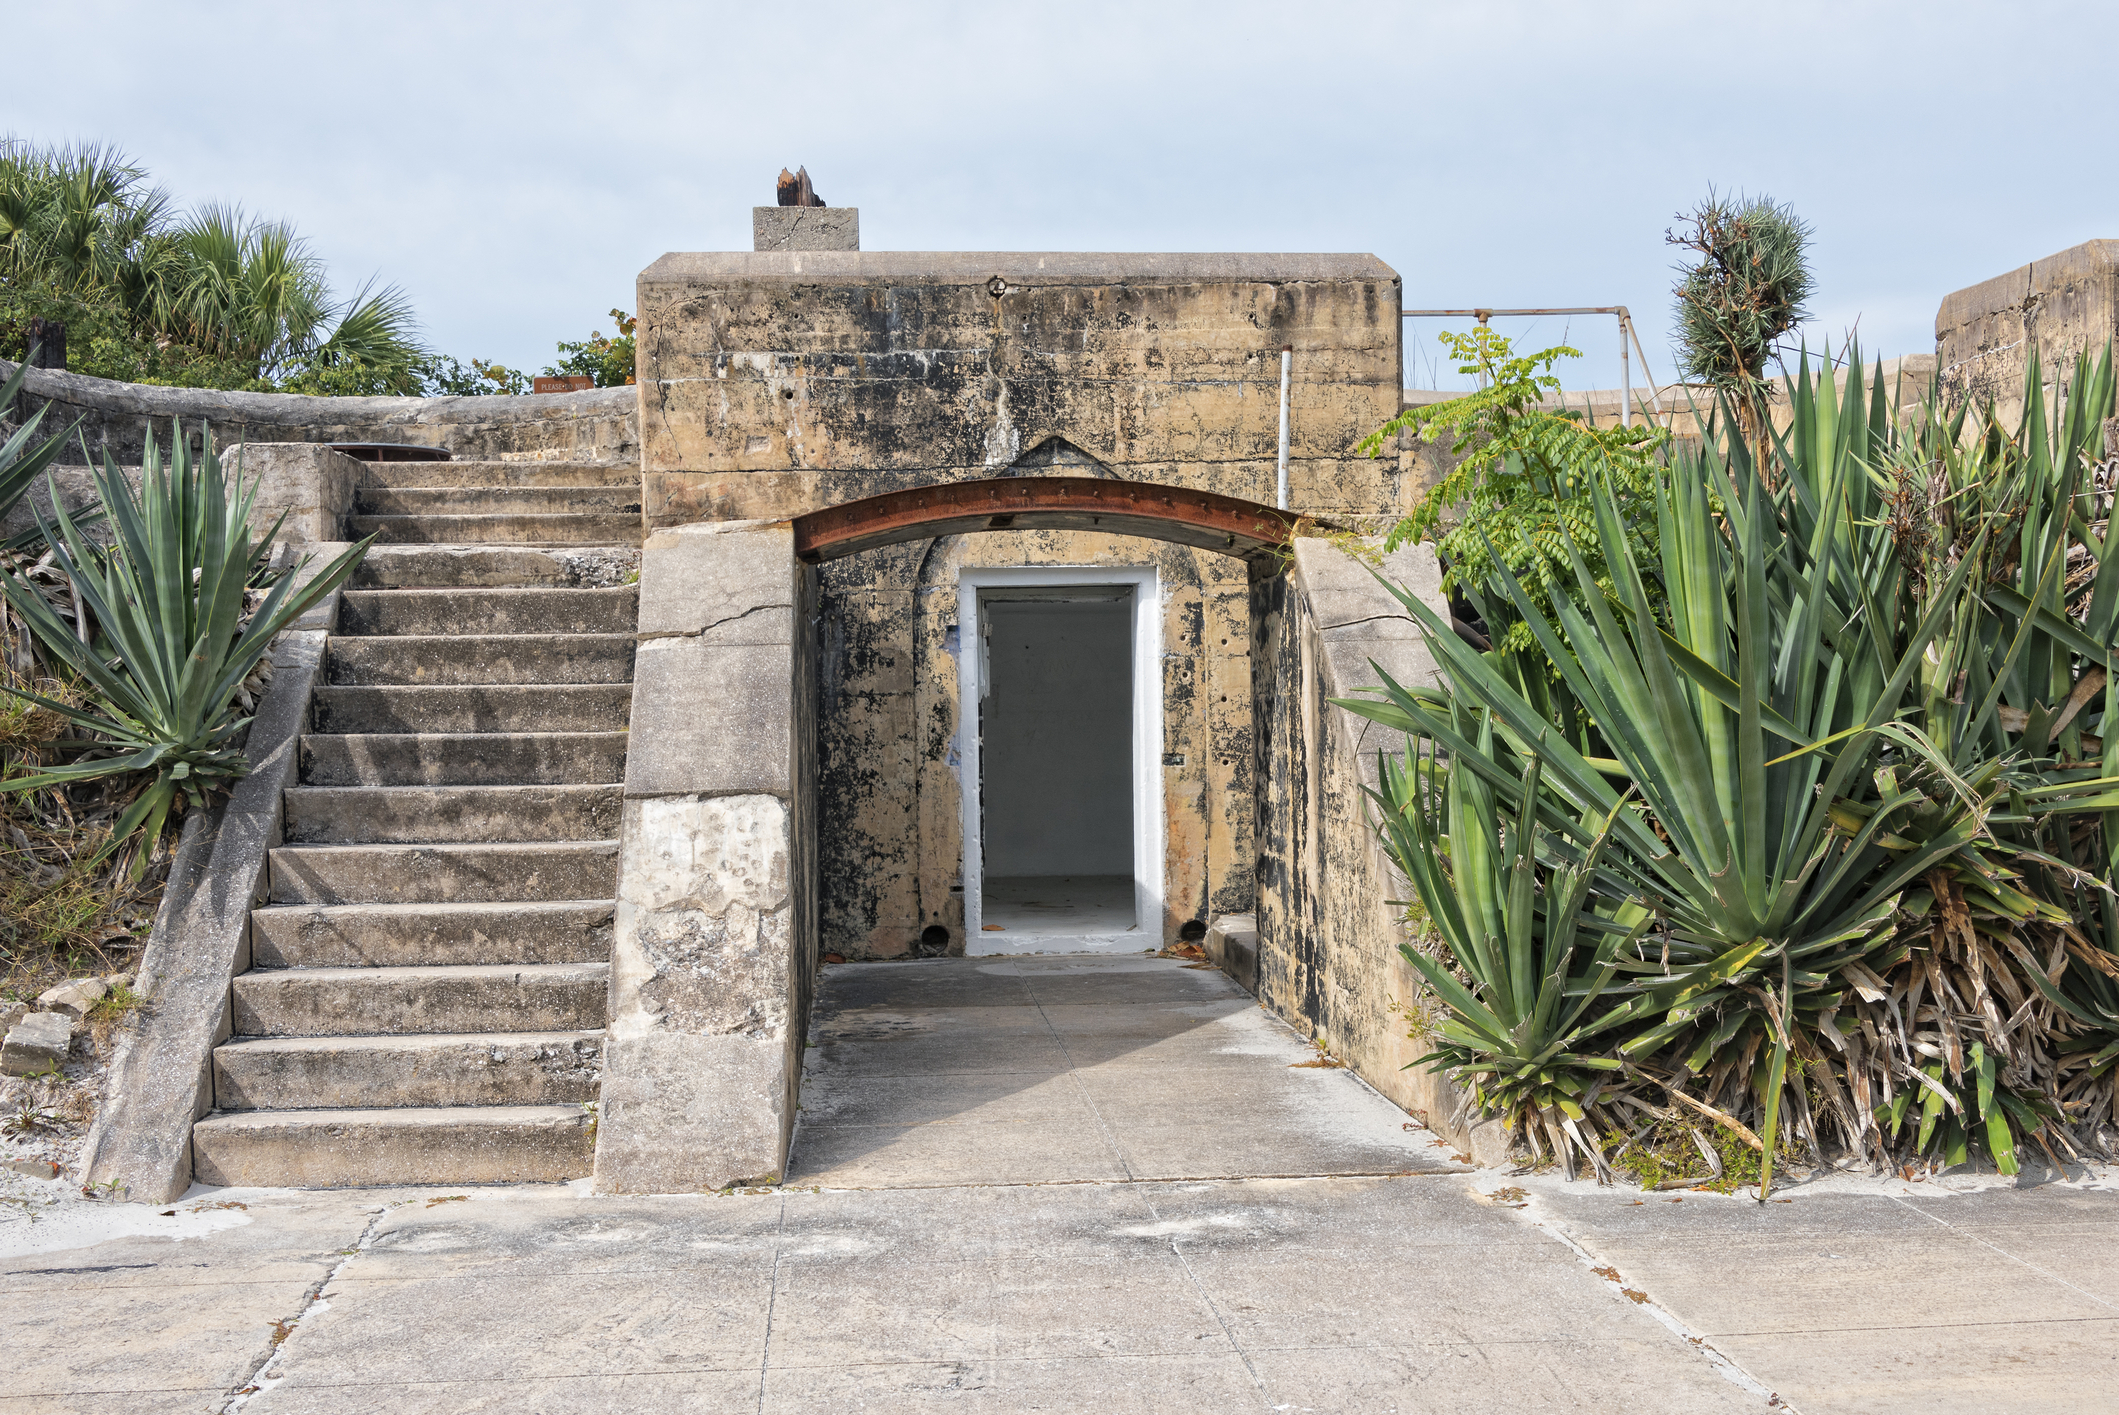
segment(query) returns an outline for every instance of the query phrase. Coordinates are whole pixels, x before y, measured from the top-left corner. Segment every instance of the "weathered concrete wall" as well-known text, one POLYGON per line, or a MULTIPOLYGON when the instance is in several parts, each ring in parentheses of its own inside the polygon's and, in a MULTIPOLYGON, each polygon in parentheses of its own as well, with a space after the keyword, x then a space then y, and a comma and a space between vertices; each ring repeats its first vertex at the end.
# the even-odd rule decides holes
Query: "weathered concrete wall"
POLYGON ((1399 277, 1372 256, 824 252, 668 254, 641 275, 638 290, 643 462, 649 524, 789 515, 902 487, 994 475, 1056 437, 1121 476, 1273 502, 1278 427, 1279 349, 1292 343, 1291 506, 1311 514, 1387 512, 1401 505, 1400 462, 1356 456, 1354 445, 1400 409, 1399 277))
POLYGON ((815 923, 814 787, 805 766, 813 757, 815 571, 794 561, 791 527, 784 523, 689 527, 651 537, 643 549, 631 748, 627 763, 595 1184, 602 1193, 688 1192, 777 1177, 784 1171, 818 951, 815 923))
MULTIPOLYGON (((1423 485, 1406 454, 1370 460, 1353 449, 1400 408, 1399 279, 1370 256, 823 253, 667 255, 639 279, 644 500, 650 524, 788 516, 899 488, 1002 475, 1088 475, 1194 487, 1271 503, 1274 497, 1281 345, 1292 344, 1291 507, 1312 514, 1366 519, 1397 515, 1423 485)), ((994 531, 874 551, 822 567, 819 756, 823 947, 853 958, 963 949, 961 790, 955 761, 957 572, 968 565, 1156 565, 1164 594, 1164 755, 1166 866, 1163 942, 1187 921, 1249 907, 1254 886, 1246 571, 1237 561, 1132 537, 994 531), (920 942, 937 925, 947 944, 920 942)))
MULTIPOLYGON (((446 447, 459 459, 480 460, 538 454, 588 462, 630 462, 637 457, 638 390, 629 387, 550 395, 423 398, 367 397, 334 398, 173 388, 121 383, 68 373, 31 369, 15 409, 0 409, 0 419, 25 418, 50 405, 40 430, 59 431, 79 420, 92 457, 99 460, 106 449, 120 465, 139 465, 147 425, 166 443, 173 418, 195 437, 204 424, 224 446, 240 440, 277 443, 384 442, 446 447)), ((76 436, 61 460, 76 465, 82 461, 76 436)), ((0 360, 0 380, 12 375, 16 366, 0 360)))
POLYGON ((2067 377, 2075 355, 2086 350, 2095 356, 2119 333, 2119 240, 2092 240, 1951 294, 1942 301, 1935 320, 1937 348, 1945 389, 1955 396, 1996 402, 2009 422, 2021 412, 2023 380, 2031 350, 2037 351, 2049 382, 2067 377))
MULTIPOLYGON (((1422 985, 1397 950, 1410 936, 1392 899, 1406 899, 1410 887, 1392 868, 1371 823, 1372 809, 1361 788, 1375 785, 1378 750, 1403 750, 1403 740, 1329 702, 1379 683, 1375 664, 1409 687, 1440 681, 1418 627, 1361 562, 1323 540, 1300 540, 1287 574, 1255 580, 1252 590, 1258 793, 1257 995, 1266 1006, 1310 1035, 1389 1098, 1462 1145, 1472 1138, 1447 1128, 1459 1097, 1451 1083, 1420 1065, 1429 1047, 1411 1034, 1422 985)), ((1445 614, 1432 546, 1406 547, 1386 559, 1382 572, 1445 614)))

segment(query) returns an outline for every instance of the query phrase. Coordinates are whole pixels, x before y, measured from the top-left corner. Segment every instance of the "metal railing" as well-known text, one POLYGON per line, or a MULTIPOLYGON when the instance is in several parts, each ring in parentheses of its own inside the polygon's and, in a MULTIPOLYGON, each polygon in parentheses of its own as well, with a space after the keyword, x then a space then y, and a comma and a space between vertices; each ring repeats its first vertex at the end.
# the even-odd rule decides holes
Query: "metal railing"
POLYGON ((1653 399, 1652 417, 1661 411, 1661 394, 1650 373, 1645 353, 1641 348, 1627 306, 1618 305, 1603 307, 1486 308, 1401 310, 1401 318, 1475 318, 1482 327, 1493 317, 1594 314, 1616 316, 1620 333, 1622 372, 1621 424, 1630 427, 1633 403, 1629 352, 1639 352, 1644 378, 1647 382, 1653 399))

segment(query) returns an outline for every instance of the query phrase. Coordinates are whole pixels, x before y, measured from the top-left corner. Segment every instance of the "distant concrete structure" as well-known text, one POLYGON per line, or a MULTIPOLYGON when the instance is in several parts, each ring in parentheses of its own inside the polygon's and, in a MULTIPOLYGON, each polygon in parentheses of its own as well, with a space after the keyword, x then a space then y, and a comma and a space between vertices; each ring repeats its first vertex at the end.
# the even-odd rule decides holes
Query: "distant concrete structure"
POLYGON ((2008 422, 2020 414, 2025 372, 2032 352, 2036 351, 2048 386, 2069 377, 2074 358, 2087 350, 2094 358, 2119 334, 2119 240, 2091 240, 1945 296, 1936 315, 1936 350, 1944 392, 1954 397, 1995 403, 2008 422))

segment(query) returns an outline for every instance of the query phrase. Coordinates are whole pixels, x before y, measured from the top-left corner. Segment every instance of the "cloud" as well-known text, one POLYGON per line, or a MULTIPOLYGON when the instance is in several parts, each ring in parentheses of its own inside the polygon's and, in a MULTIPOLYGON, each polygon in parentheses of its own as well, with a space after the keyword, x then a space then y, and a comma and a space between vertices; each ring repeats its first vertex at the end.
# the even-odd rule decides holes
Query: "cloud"
MULTIPOLYGON (((1883 356, 1931 348, 1933 308, 1947 292, 2096 235, 2119 234, 2119 197, 2074 155, 2093 148, 2119 12, 2060 6, 1790 4, 1753 12, 1672 4, 1288 5, 421 5, 384 0, 350 6, 80 4, 29 8, 9 21, 17 53, 95 57, 14 67, 0 127, 37 140, 109 139, 129 150, 188 203, 223 199, 294 220, 349 288, 373 272, 408 289, 437 348, 533 368, 631 302, 634 276, 663 250, 748 248, 750 206, 769 202, 779 168, 805 163, 829 201, 861 207, 864 244, 874 249, 1371 250, 1402 272, 1409 306, 1629 304, 1663 368, 1673 253, 1662 232, 1711 185, 1789 200, 1818 230, 1819 307, 1883 356), (2001 62, 2029 37, 2037 63, 2001 62)), ((1572 372, 1577 387, 1617 382, 1614 339, 1572 372)))

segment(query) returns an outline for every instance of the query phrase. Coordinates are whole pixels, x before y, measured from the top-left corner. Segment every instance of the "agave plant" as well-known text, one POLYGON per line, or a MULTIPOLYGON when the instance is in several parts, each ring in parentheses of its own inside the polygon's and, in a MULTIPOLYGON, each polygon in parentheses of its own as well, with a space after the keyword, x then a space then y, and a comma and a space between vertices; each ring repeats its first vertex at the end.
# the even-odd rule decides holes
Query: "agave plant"
MULTIPOLYGON (((1590 820, 1611 822, 1578 926, 1611 929, 1627 902, 1654 915, 1654 929, 1612 955, 1613 979, 1578 971, 1565 986, 1598 1002, 1577 1024, 1626 1075, 1747 1135, 1763 1150, 1763 1192, 1777 1148, 1799 1135, 1818 1153, 1830 1118, 1843 1148, 1881 1161, 1897 1145, 1957 1162, 1975 1145, 2012 1171, 2022 1136, 2068 1145, 2059 1120, 2111 1100, 2119 918, 2108 905, 2115 858, 2094 839, 2119 809, 2119 726, 2109 656, 2119 585, 2108 535, 2083 517, 2082 476, 2113 398, 2108 363, 2077 368, 2067 415, 2048 426, 2040 404, 2016 436, 1973 436, 1931 404, 1911 429, 1881 388, 1841 409, 1829 376, 1790 379, 1794 418, 1763 473, 1744 438, 1709 434, 1703 453, 1679 456, 1652 493, 1659 554, 1643 564, 1608 482, 1589 492, 1612 591, 1602 594, 1578 554, 1579 597, 1553 596, 1549 616, 1501 566, 1488 585, 1533 634, 1542 663, 1476 651, 1414 597, 1400 593, 1453 685, 1446 695, 1387 686, 1382 700, 1344 705, 1411 734, 1504 802, 1553 825, 1557 857, 1586 851, 1590 820), (1922 523, 1944 533, 1912 547, 1903 535, 1909 473, 1933 490, 1922 523), (1465 727, 1467 708, 1491 716, 1502 760, 1465 727), (2097 703, 2102 739, 2085 731, 2097 703)), ((1400 826, 1421 811, 1417 771, 1385 772, 1377 794, 1386 839, 1407 877, 1495 894, 1473 843, 1400 826)), ((1475 986, 1469 999, 1440 990, 1462 1022, 1468 1001, 1493 1012, 1495 983, 1448 938, 1475 986)), ((1511 1055, 1489 1035, 1481 1059, 1454 1053, 1444 1064, 1473 1068, 1511 1055)))
MULTIPOLYGON (((1450 1008, 1438 1054, 1472 1084, 1467 1102, 1517 1122, 1536 1145, 1541 1128, 1571 1173, 1576 1149, 1602 1174, 1603 1151, 1583 1129, 1584 1106, 1623 1064, 1584 1046, 1607 1022, 1592 1010, 1617 969, 1617 956, 1649 923, 1647 911, 1631 904, 1610 912, 1593 894, 1598 864, 1617 812, 1586 843, 1569 850, 1540 821, 1542 756, 1532 756, 1513 820, 1499 814, 1493 785, 1478 771, 1443 772, 1415 749, 1398 762, 1385 758, 1377 802, 1387 804, 1382 829, 1442 938, 1473 984, 1467 989, 1449 968, 1407 944, 1400 951, 1450 1008), (1446 838, 1449 868, 1440 867, 1446 838)), ((1459 707, 1457 727, 1496 771, 1515 771, 1514 752, 1498 747, 1490 714, 1473 727, 1459 707)))
MULTIPOLYGON (((54 525, 45 526, 53 555, 101 631, 95 642, 86 644, 18 574, 0 574, 0 593, 31 629, 47 654, 70 669, 93 694, 90 707, 78 708, 14 688, 0 689, 60 714, 94 736, 89 757, 0 783, 0 790, 21 791, 136 773, 147 778, 97 858, 105 858, 138 831, 152 844, 173 810, 202 804, 249 771, 238 737, 249 721, 236 707, 237 691, 284 627, 346 580, 371 543, 362 540, 302 584, 293 573, 271 578, 265 567, 279 522, 253 539, 251 516, 256 486, 228 480, 209 439, 201 456, 192 457, 178 428, 167 460, 149 432, 137 496, 107 453, 93 480, 112 536, 107 547, 93 542, 54 494, 54 525), (262 603, 251 609, 246 590, 259 579, 273 579, 262 603)), ((135 852, 132 876, 144 873, 149 851, 135 852)))

